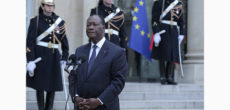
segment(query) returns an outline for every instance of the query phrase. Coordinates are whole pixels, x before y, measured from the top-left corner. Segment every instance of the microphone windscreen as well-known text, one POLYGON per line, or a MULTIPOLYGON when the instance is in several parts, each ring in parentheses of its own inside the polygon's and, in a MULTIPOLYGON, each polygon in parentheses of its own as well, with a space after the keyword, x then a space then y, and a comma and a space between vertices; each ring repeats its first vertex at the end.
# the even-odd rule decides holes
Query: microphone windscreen
POLYGON ((87 57, 85 56, 80 56, 79 58, 78 56, 77 64, 81 64, 85 62, 87 59, 87 57))
POLYGON ((70 55, 68 60, 70 60, 68 61, 72 63, 76 62, 76 58, 75 54, 71 54, 73 55, 70 55))

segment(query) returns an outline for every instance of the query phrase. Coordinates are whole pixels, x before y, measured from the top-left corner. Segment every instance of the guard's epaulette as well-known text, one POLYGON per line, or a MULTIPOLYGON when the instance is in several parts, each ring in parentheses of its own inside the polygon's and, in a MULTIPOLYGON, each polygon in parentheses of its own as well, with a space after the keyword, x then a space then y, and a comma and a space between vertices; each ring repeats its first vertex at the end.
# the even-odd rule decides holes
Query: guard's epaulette
POLYGON ((120 8, 121 11, 124 12, 124 10, 120 8))
POLYGON ((91 9, 96 9, 98 7, 96 6, 93 8, 91 9))
POLYGON ((118 7, 121 11, 125 11, 123 9, 117 6, 117 9, 118 7))
POLYGON ((31 18, 30 16, 30 20, 35 18, 37 16, 32 16, 31 18))
POLYGON ((124 13, 124 10, 117 6, 115 10, 114 10, 116 13, 116 9, 119 8, 120 10, 120 12, 124 13))

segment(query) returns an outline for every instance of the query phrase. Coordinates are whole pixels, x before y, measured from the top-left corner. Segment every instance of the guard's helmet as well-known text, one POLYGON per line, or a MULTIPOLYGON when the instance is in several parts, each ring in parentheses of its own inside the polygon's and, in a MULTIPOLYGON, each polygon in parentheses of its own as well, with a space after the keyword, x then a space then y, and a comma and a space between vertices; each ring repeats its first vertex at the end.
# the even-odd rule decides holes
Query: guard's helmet
POLYGON ((55 5, 54 2, 54 0, 41 0, 41 4, 51 5, 55 5))

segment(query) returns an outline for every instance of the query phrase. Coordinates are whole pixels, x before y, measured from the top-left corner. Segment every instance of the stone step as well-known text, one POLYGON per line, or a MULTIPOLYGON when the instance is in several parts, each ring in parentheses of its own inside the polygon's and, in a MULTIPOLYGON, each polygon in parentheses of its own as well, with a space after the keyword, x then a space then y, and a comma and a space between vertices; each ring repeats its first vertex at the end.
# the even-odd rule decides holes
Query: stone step
MULTIPOLYGON (((204 101, 203 103, 204 95, 204 87, 203 85, 195 84, 189 84, 167 85, 162 85, 158 83, 126 83, 126 85, 122 92, 119 96, 120 100, 120 106, 121 110, 175 110, 200 110, 204 108, 204 101)), ((26 91, 27 97, 26 96, 27 104, 27 110, 36 110, 37 108, 35 93, 35 90, 27 87, 26 91)), ((64 92, 56 92, 54 106, 55 110, 64 110, 65 102, 65 96, 64 92)), ((72 108, 73 104, 71 100, 71 99, 69 99, 69 103, 72 108)))
MULTIPOLYGON (((182 101, 174 100, 175 101, 169 100, 160 100, 162 101, 156 100, 148 100, 146 101, 120 101, 120 108, 123 109, 127 109, 132 110, 137 109, 141 110, 141 109, 145 110, 147 109, 151 110, 158 109, 177 109, 177 110, 184 109, 203 109, 203 101, 201 100, 180 100, 182 101)), ((54 104, 54 110, 64 110, 65 106, 65 101, 55 101, 54 104)), ((27 106, 27 110, 35 110, 36 107, 37 109, 37 105, 36 101, 27 101, 26 108, 27 106)), ((73 109, 73 103, 70 101, 69 100, 70 109, 73 109)))
POLYGON ((173 109, 203 109, 204 107, 203 103, 204 104, 203 100, 149 100, 141 101, 137 101, 131 100, 133 101, 120 101, 120 107, 123 109, 170 109, 168 108, 173 109))
POLYGON ((122 92, 119 96, 120 100, 192 100, 196 99, 203 100, 204 96, 203 93, 182 93, 184 92, 180 93, 160 93, 144 92, 122 92))
MULTIPOLYGON (((55 92, 55 101, 65 101, 66 100, 66 96, 65 96, 64 92, 55 92)), ((30 91, 32 92, 27 92, 26 95, 26 100, 29 101, 36 101, 36 96, 35 91, 30 91)), ((71 97, 69 94, 69 101, 71 101, 70 97, 71 97)), ((46 94, 45 95, 46 97, 46 94)))
MULTIPOLYGON (((53 106, 54 110, 65 110, 65 108, 66 102, 64 101, 54 101, 54 105, 53 106)), ((37 102, 35 101, 27 101, 26 106, 26 110, 38 110, 37 102)), ((73 105, 72 101, 68 101, 70 109, 71 110, 73 110, 73 105)))
MULTIPOLYGON (((190 92, 202 92, 204 91, 204 87, 203 85, 195 84, 186 84, 170 85, 163 85, 156 83, 126 83, 126 84, 122 92, 144 92, 161 93, 173 93, 190 92)), ((34 89, 28 88, 27 87, 26 91, 34 91, 34 89)), ((68 85, 67 86, 68 88, 68 85)))
POLYGON ((181 91, 188 92, 195 92, 193 91, 203 92, 204 90, 204 86, 199 84, 186 84, 170 85, 162 85, 159 83, 126 83, 125 88, 124 87, 123 92, 144 92, 149 91, 157 93, 166 92, 183 92, 181 91))
MULTIPOLYGON (((123 90, 125 92, 144 92, 149 91, 158 93, 156 92, 165 92, 169 91, 172 92, 170 91, 176 92, 178 91, 183 92, 181 91, 188 92, 198 91, 200 92, 204 91, 204 85, 200 84, 186 84, 170 85, 162 85, 159 83, 133 83, 127 82, 125 85, 125 86, 123 90)), ((29 88, 27 88, 26 91, 34 91, 33 89, 29 88)), ((68 87, 68 83, 66 84, 67 86, 65 87, 68 87)))
POLYGON ((203 109, 120 109, 123 110, 205 110, 203 109))
MULTIPOLYGON (((160 93, 144 92, 122 92, 119 96, 120 100, 157 100, 155 99, 162 100, 187 100, 192 99, 190 100, 197 99, 202 99, 204 98, 203 93, 195 93, 197 92, 191 93, 160 93)), ((31 91, 26 93, 26 100, 29 101, 36 101, 36 98, 35 91, 31 91)), ((55 95, 55 100, 60 101, 66 100, 64 99, 66 98, 64 92, 56 92, 55 95)))

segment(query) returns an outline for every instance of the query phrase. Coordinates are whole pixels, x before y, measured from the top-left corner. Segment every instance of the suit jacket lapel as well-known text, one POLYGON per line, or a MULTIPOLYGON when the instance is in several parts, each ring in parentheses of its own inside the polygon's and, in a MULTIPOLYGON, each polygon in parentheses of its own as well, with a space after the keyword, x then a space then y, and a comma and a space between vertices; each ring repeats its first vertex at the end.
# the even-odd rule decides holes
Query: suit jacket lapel
POLYGON ((86 55, 86 59, 87 58, 85 62, 86 63, 84 63, 81 65, 83 69, 83 75, 82 73, 84 82, 87 78, 88 62, 89 54, 91 46, 91 43, 89 43, 89 45, 88 43, 83 51, 84 55, 86 55))
POLYGON ((109 44, 108 46, 108 42, 106 39, 103 45, 96 58, 93 66, 92 67, 91 71, 88 73, 88 78, 92 75, 92 71, 94 71, 98 68, 97 67, 106 55, 108 52, 109 44))

